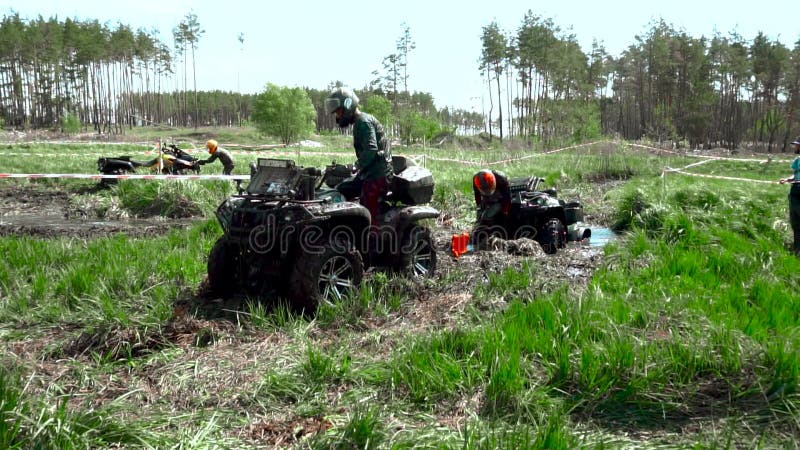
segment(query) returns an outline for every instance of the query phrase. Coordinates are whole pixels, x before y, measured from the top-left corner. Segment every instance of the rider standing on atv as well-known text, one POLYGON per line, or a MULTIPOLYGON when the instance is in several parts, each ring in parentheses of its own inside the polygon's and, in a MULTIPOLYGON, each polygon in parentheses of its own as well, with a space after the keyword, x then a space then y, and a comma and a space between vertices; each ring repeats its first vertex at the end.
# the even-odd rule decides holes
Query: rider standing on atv
POLYGON ((509 186, 507 177, 502 172, 484 169, 473 176, 473 188, 475 197, 475 201, 478 208, 477 213, 478 225, 492 226, 493 225, 499 225, 508 217, 511 207, 511 199, 509 186))
MULTIPOLYGON (((780 180, 781 185, 788 182, 792 184, 789 194, 789 209, 790 221, 793 231, 793 251, 795 255, 800 256, 800 156, 797 156, 792 162, 790 167, 793 172, 793 176, 780 180)), ((800 155, 800 137, 791 143, 795 148, 795 154, 800 155)))
POLYGON ((392 176, 392 159, 390 147, 382 125, 374 116, 359 110, 358 106, 359 100, 355 93, 348 88, 340 87, 330 93, 325 103, 326 112, 335 114, 337 124, 342 128, 353 125, 354 146, 357 158, 356 165, 357 171, 357 178, 361 185, 360 203, 369 210, 372 224, 369 237, 374 238, 377 233, 376 226, 380 200, 388 193, 389 183, 392 176))
POLYGON ((223 148, 219 147, 217 141, 213 139, 207 141, 206 147, 210 155, 212 156, 207 159, 199 161, 198 164, 202 165, 214 162, 215 160, 219 159, 223 166, 223 175, 230 175, 235 167, 233 159, 230 153, 223 148))

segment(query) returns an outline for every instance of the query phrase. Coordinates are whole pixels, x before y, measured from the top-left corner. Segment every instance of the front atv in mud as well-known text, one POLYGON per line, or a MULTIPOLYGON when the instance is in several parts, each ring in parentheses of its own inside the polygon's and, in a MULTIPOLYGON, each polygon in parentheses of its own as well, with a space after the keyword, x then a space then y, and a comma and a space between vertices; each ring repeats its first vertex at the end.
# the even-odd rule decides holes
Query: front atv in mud
POLYGON ((354 292, 361 283, 366 267, 385 268, 415 277, 428 277, 435 271, 436 255, 430 232, 420 221, 440 215, 435 209, 421 204, 429 201, 433 191, 433 180, 428 171, 400 157, 395 157, 395 175, 390 194, 383 200, 378 230, 379 241, 370 241, 370 215, 368 210, 354 200, 353 178, 340 183, 350 172, 346 166, 332 165, 324 171, 296 166, 293 161, 280 159, 259 159, 246 189, 225 201, 217 210, 217 217, 224 231, 211 250, 208 261, 208 283, 212 294, 224 297, 240 294, 259 296, 270 292, 288 298, 294 306, 312 312, 321 300, 338 300, 354 292))
POLYGON ((512 178, 508 183, 510 192, 511 206, 507 215, 501 214, 480 216, 470 236, 470 243, 479 248, 492 237, 511 240, 526 238, 537 240, 546 254, 555 254, 559 248, 565 248, 567 241, 577 241, 591 237, 591 230, 583 226, 583 208, 579 201, 566 202, 557 198, 556 189, 539 189, 543 181, 538 177, 512 178))

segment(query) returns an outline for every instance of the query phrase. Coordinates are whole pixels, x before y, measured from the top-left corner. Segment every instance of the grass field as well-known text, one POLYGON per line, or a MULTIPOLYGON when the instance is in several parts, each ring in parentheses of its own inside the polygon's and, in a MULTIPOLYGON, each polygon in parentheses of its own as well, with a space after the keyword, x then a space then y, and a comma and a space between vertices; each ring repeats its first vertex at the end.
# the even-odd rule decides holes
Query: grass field
MULTIPOLYGON (((468 261, 454 261, 434 279, 420 285, 378 273, 368 278, 359 295, 338 304, 324 304, 314 318, 296 315, 283 306, 252 299, 234 303, 203 303, 196 298, 203 284, 207 252, 221 231, 213 217, 214 207, 235 189, 225 182, 125 181, 109 190, 95 191, 92 180, 3 180, 5 190, 65 192, 70 204, 96 204, 99 216, 112 209, 130 217, 151 214, 154 202, 163 213, 191 206, 195 220, 185 227, 149 234, 124 233, 101 237, 6 234, 0 238, 0 346, 0 448, 472 448, 795 448, 800 432, 800 294, 800 261, 787 251, 790 234, 785 186, 661 174, 665 167, 684 167, 699 160, 684 156, 656 156, 620 143, 602 142, 591 146, 495 166, 511 176, 539 175, 558 188, 562 198, 580 198, 596 224, 616 228, 621 236, 603 249, 598 266, 587 283, 576 285, 563 276, 550 283, 555 259, 522 257, 517 265, 484 269, 467 267, 468 261)), ((471 176, 479 167, 435 160, 439 157, 484 162, 530 153, 398 148, 395 153, 426 154, 437 184, 433 203, 447 219, 436 226, 464 229, 471 224, 471 176)), ((96 157, 147 151, 141 146, 2 144, 2 173, 94 173, 96 157), (53 158, 23 154, 79 154, 53 158)), ((788 164, 714 161, 686 169, 693 172, 773 181, 789 174, 788 164)), ((347 137, 326 137, 322 148, 301 149, 298 164, 322 166, 333 158, 312 152, 351 152, 347 137)), ((256 156, 236 155, 238 174, 256 156)), ((220 173, 222 167, 206 164, 202 173, 220 173)))

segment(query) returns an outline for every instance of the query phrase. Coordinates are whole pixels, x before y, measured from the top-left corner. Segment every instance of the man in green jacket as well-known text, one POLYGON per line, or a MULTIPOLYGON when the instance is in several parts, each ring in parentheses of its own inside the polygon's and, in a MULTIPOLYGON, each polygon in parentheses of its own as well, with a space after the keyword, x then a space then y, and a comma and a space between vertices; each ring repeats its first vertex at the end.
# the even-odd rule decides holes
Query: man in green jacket
POLYGON ((793 231, 793 252, 800 257, 800 137, 791 143, 795 148, 795 153, 799 155, 793 161, 790 166, 794 176, 779 180, 781 184, 788 183, 792 183, 789 194, 789 209, 790 221, 793 231))
POLYGON ((343 129, 353 124, 354 146, 357 158, 356 167, 358 171, 357 177, 361 184, 360 203, 370 211, 372 225, 370 231, 370 238, 376 237, 377 231, 376 226, 380 200, 387 194, 392 174, 392 159, 390 146, 382 125, 374 116, 359 110, 358 106, 359 100, 355 93, 348 88, 340 87, 331 92, 325 102, 326 112, 335 114, 337 124, 343 129))

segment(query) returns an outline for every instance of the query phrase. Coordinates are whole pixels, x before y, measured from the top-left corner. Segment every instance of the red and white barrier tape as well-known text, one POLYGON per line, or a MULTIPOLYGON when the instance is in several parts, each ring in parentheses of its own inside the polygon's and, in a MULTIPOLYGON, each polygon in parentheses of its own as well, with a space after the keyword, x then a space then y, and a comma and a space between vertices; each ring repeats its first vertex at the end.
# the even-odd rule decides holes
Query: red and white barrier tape
POLYGON ((704 160, 693 163, 683 167, 679 170, 684 170, 688 168, 696 166, 701 165, 714 161, 715 160, 709 159, 704 159, 704 160))
MULTIPOLYGON (((262 149, 258 151, 236 150, 230 153, 246 155, 278 155, 291 156, 299 154, 303 155, 340 156, 353 156, 349 153, 333 152, 293 151, 269 152, 264 150, 276 148, 292 148, 283 144, 275 144, 253 145, 229 143, 221 147, 232 147, 262 149)), ((757 162, 764 163, 769 161, 790 163, 792 160, 774 159, 737 158, 707 155, 699 155, 640 144, 620 141, 611 141, 617 144, 621 144, 653 151, 668 153, 678 156, 719 160, 725 160, 745 162, 757 162)), ((517 158, 511 158, 497 161, 485 162, 447 158, 439 158, 430 156, 426 157, 432 161, 451 162, 474 166, 503 164, 531 158, 541 155, 550 154, 591 145, 598 142, 581 144, 529 155, 517 158)), ((81 144, 94 146, 99 145, 139 145, 153 148, 152 144, 147 142, 58 141, 31 141, 24 144, 43 145, 72 145, 81 144)), ((20 156, 88 156, 84 154, 53 154, 31 153, 5 153, 0 150, 1 155, 20 156)), ((195 147, 194 149, 183 149, 188 153, 203 153, 202 148, 195 147)), ((145 156, 158 153, 157 146, 155 150, 144 152, 145 156)), ((422 155, 409 155, 415 158, 422 155)))
POLYGON ((225 148, 232 147, 240 147, 249 148, 262 149, 283 148, 288 148, 290 147, 284 144, 272 144, 258 145, 236 144, 221 144, 221 147, 225 148))
POLYGON ((649 146, 633 143, 624 142, 620 141, 614 141, 614 143, 628 145, 632 147, 642 148, 644 149, 673 154, 677 156, 690 156, 683 153, 661 148, 649 146))
POLYGON ((24 141, 20 140, 18 141, 10 140, 12 141, 3 141, 2 144, 19 145, 55 145, 53 146, 62 145, 88 145, 92 146, 99 145, 109 146, 107 145, 118 146, 126 145, 131 146, 139 146, 152 147, 153 145, 151 141, 143 142, 144 141, 134 142, 116 142, 94 141, 74 141, 70 140, 54 141, 24 141))
MULTIPOLYGON (((86 145, 95 146, 99 145, 108 146, 138 146, 153 147, 152 141, 126 142, 84 141, 62 140, 60 141, 9 141, 4 143, 17 145, 21 144, 32 145, 86 145)), ((237 144, 222 144, 222 148, 231 147, 239 147, 260 149, 283 148, 290 147, 284 144, 269 144, 259 145, 237 144)), ((180 142, 186 142, 193 145, 196 149, 199 148, 190 141, 177 141, 180 142)))
MULTIPOLYGON (((420 154, 405 155, 419 161, 426 161, 447 162, 469 166, 479 167, 505 164, 589 146, 599 143, 595 141, 527 155, 514 158, 510 158, 494 161, 480 161, 446 158, 420 154)), ((336 152, 303 151, 299 149, 295 151, 263 151, 232 150, 231 153, 237 155, 264 156, 318 156, 348 158, 354 157, 352 153, 336 152)), ((735 158, 705 155, 696 155, 680 153, 670 150, 633 143, 621 143, 629 146, 687 157, 702 158, 707 161, 718 160, 724 160, 744 162, 754 162, 765 163, 770 161, 775 162, 792 162, 787 160, 740 158, 735 158)), ((53 156, 64 157, 97 157, 102 155, 98 153, 72 153, 68 154, 52 153, 24 153, 16 152, 10 153, 0 152, 1 155, 12 156, 31 156, 48 157, 53 156)), ((138 154, 150 156, 159 154, 158 150, 149 150, 138 154)), ((701 163, 695 163, 683 168, 690 167, 701 163)), ((270 146, 261 146, 268 149, 270 146)), ((618 141, 614 143, 621 144, 618 141)), ((192 152, 187 150, 188 154, 192 152)))
POLYGON ((598 142, 590 142, 582 144, 570 146, 538 153, 530 154, 524 156, 494 161, 479 161, 463 160, 448 158, 443 158, 432 156, 424 155, 425 159, 440 162, 450 162, 465 165, 482 167, 509 163, 519 161, 551 154, 592 145, 596 144, 598 142))
POLYGON ((57 178, 62 179, 121 179, 119 180, 132 179, 161 180, 250 180, 250 175, 186 175, 142 174, 120 175, 94 174, 35 174, 13 173, 0 173, 0 179, 17 178, 35 179, 48 178, 53 179, 57 178))
MULTIPOLYGON (((347 157, 352 158, 355 154, 339 152, 273 152, 251 151, 231 151, 230 153, 237 155, 268 156, 298 156, 296 155, 306 156, 347 157)), ((94 158, 103 156, 113 158, 108 152, 98 153, 99 152, 73 153, 36 153, 0 152, 0 156, 18 156, 29 157, 33 156, 40 157, 89 157, 94 158)), ((124 156, 136 155, 153 156, 159 153, 156 151, 146 151, 144 152, 130 152, 124 156)))
POLYGON ((743 158, 739 158, 705 155, 699 155, 681 152, 655 147, 632 143, 628 143, 616 141, 618 143, 659 152, 664 152, 680 156, 694 158, 701 158, 713 160, 724 160, 744 162, 757 162, 761 163, 774 162, 780 162, 791 163, 792 160, 772 159, 771 157, 767 157, 767 159, 743 158))
POLYGON ((716 175, 702 174, 684 171, 681 169, 665 168, 662 172, 662 178, 668 173, 675 173, 690 176, 715 179, 734 181, 742 181, 756 183, 775 184, 779 184, 779 181, 761 180, 737 177, 722 176, 716 175))
MULTIPOLYGON (((448 162, 477 167, 504 164, 583 147, 590 146, 598 142, 591 142, 523 156, 519 157, 487 162, 438 157, 422 154, 416 154, 404 155, 412 158, 417 161, 427 161, 448 162)), ((329 152, 307 151, 298 150, 296 151, 257 151, 233 150, 229 152, 235 155, 268 156, 319 156, 353 158, 354 154, 341 152, 329 152)), ((99 153, 30 153, 18 152, 8 153, 0 151, 0 155, 13 156, 31 156, 48 157, 53 156, 62 157, 98 157, 106 154, 109 152, 99 153)), ((150 150, 135 154, 140 155, 151 156, 158 154, 158 150, 150 150)), ((194 153, 189 150, 184 150, 188 153, 194 153)))
POLYGON ((427 160, 439 162, 449 162, 463 165, 474 166, 483 166, 484 163, 477 161, 460 160, 456 159, 435 157, 429 156, 425 156, 426 161, 427 160))
POLYGON ((596 141, 587 143, 570 146, 534 154, 532 154, 516 158, 512 158, 486 163, 489 165, 505 164, 510 162, 514 162, 518 161, 532 158, 544 155, 547 155, 569 150, 580 148, 596 144, 598 143, 596 141))

